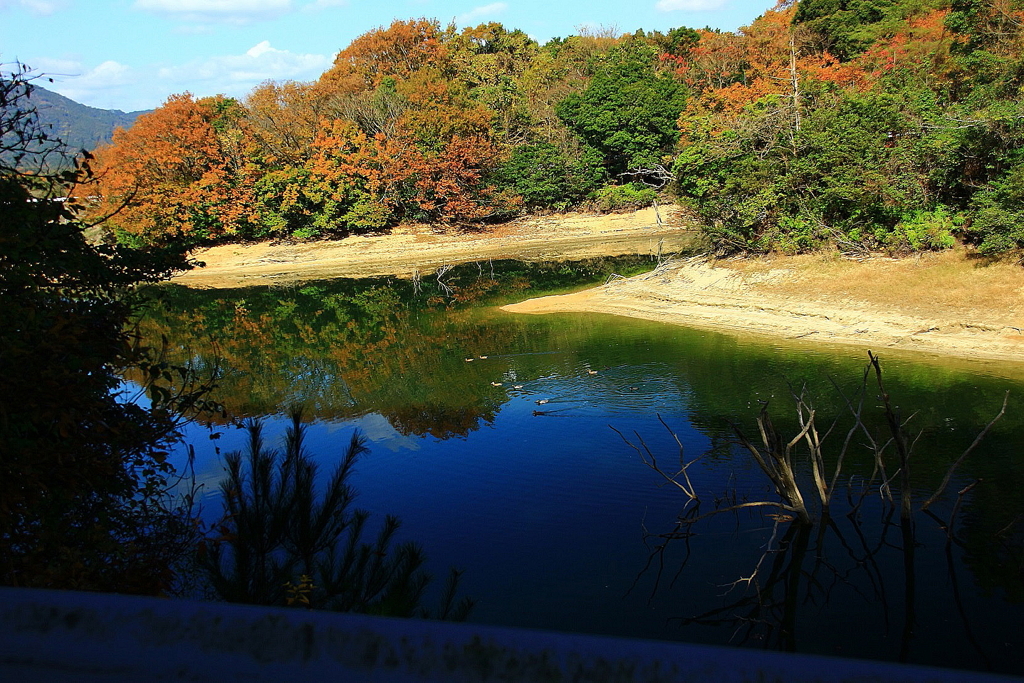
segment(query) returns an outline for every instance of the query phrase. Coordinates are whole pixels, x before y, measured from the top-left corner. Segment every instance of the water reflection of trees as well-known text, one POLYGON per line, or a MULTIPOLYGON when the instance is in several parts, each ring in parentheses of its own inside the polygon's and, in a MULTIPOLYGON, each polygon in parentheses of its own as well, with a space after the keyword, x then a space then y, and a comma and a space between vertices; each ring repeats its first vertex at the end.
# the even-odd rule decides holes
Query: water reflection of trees
MULTIPOLYGON (((972 583, 963 570, 962 539, 955 535, 942 542, 931 529, 920 529, 923 519, 902 520, 893 507, 885 511, 874 509, 870 520, 861 515, 840 515, 809 526, 782 519, 771 520, 763 552, 737 573, 736 580, 723 586, 722 603, 694 614, 675 617, 676 624, 726 629, 729 643, 787 651, 834 653, 921 663, 947 662, 951 665, 1021 674, 1020 665, 1002 646, 1005 640, 1020 638, 1001 629, 1006 620, 993 622, 971 598, 972 583), (949 618, 944 627, 946 639, 957 643, 950 652, 936 653, 928 641, 938 624, 922 622, 922 611, 934 612, 937 600, 947 602, 949 618), (948 594, 938 595, 926 587, 937 583, 949 589, 948 594)), ((691 558, 692 536, 675 531, 647 536, 652 549, 648 564, 637 579, 651 583, 651 600, 664 600, 669 587, 685 583, 685 568, 691 558), (682 560, 674 560, 668 552, 674 544, 684 546, 682 560)), ((1020 644, 1007 643, 1016 652, 1020 644)))
POLYGON ((523 291, 546 291, 602 280, 612 271, 631 273, 651 265, 643 256, 553 264, 508 262, 467 265, 447 270, 442 278, 408 281, 392 279, 330 281, 286 289, 260 288, 213 292, 171 287, 154 290, 149 315, 140 330, 148 340, 166 340, 167 355, 198 368, 219 368, 219 397, 234 416, 252 416, 281 412, 286 405, 302 405, 307 414, 320 419, 338 419, 374 412, 384 415, 401 434, 463 436, 484 422, 491 422, 508 395, 492 385, 494 368, 466 363, 465 358, 500 350, 507 342, 510 330, 479 319, 474 307, 524 296, 523 291))
POLYGON ((397 431, 404 436, 415 435, 429 435, 442 439, 452 436, 464 436, 484 423, 490 424, 494 421, 496 410, 482 412, 475 410, 444 407, 433 405, 422 405, 408 404, 400 407, 386 414, 386 418, 397 431))
MULTIPOLYGON (((253 416, 282 412, 285 405, 301 404, 316 419, 339 419, 375 412, 389 417, 404 433, 465 435, 474 416, 486 422, 509 398, 509 386, 493 387, 491 381, 502 381, 495 356, 517 354, 516 369, 541 377, 553 371, 542 356, 534 362, 527 356, 557 349, 566 357, 584 359, 593 367, 637 368, 629 383, 647 392, 642 373, 652 374, 690 402, 693 424, 712 439, 749 410, 748 403, 785 389, 778 377, 804 381, 827 409, 839 407, 827 390, 829 377, 842 377, 856 365, 841 357, 778 354, 774 348, 740 344, 734 337, 630 323, 615 327, 616 340, 609 342, 607 324, 566 319, 486 315, 480 306, 594 280, 602 281, 607 270, 628 273, 638 262, 591 261, 565 264, 494 264, 495 281, 488 263, 455 268, 443 277, 453 294, 443 294, 433 277, 423 278, 419 286, 404 280, 340 280, 291 288, 196 291, 178 287, 161 288, 142 331, 157 347, 162 336, 168 340, 168 354, 200 366, 221 367, 220 398, 236 416, 253 416), (491 354, 489 363, 465 362, 465 358, 491 354), (646 358, 659 359, 657 365, 639 367, 646 358), (432 414, 440 421, 424 427, 432 414)), ((928 406, 920 417, 923 424, 944 427, 941 440, 972 432, 990 404, 992 385, 979 385, 974 376, 931 367, 906 366, 901 372, 899 391, 911 404, 928 406)), ((924 437, 922 452, 928 454, 931 429, 924 437)), ((720 457, 730 458, 728 448, 719 450, 720 457)))

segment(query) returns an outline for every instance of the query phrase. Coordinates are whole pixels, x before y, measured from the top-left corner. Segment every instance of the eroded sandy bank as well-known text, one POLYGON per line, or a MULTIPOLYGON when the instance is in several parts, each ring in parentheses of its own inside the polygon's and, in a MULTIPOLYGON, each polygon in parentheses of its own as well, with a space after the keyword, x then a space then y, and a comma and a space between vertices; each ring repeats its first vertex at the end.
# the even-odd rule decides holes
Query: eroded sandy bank
POLYGON ((292 243, 229 244, 198 251, 193 257, 207 265, 174 277, 174 282, 194 287, 219 288, 280 284, 339 277, 410 276, 415 272, 427 275, 443 265, 482 260, 512 258, 537 261, 568 260, 628 254, 673 253, 685 248, 693 238, 678 210, 670 206, 631 213, 603 215, 567 214, 527 218, 478 232, 439 232, 422 225, 405 227, 383 235, 349 237, 341 240, 292 243))
POLYGON ((689 326, 836 344, 850 344, 879 350, 893 348, 970 359, 986 359, 1024 363, 1024 271, 1013 264, 969 264, 964 254, 947 254, 907 260, 877 259, 858 263, 807 257, 784 259, 709 262, 701 258, 669 263, 656 271, 573 294, 538 298, 503 307, 515 313, 600 312, 689 326))
MULTIPOLYGON (((737 259, 712 262, 696 259, 671 262, 654 272, 575 294, 529 300, 504 309, 518 313, 601 312, 682 325, 788 339, 804 343, 830 343, 925 352, 954 358, 985 359, 1024 365, 1024 269, 1019 264, 986 260, 961 250, 904 259, 873 258, 860 261, 819 255, 765 259, 737 259)), ((292 283, 324 278, 427 274, 443 264, 502 258, 561 260, 623 254, 679 251, 691 243, 693 232, 677 209, 663 206, 659 218, 652 209, 632 213, 602 216, 575 214, 528 218, 477 233, 438 232, 421 225, 398 230, 390 234, 331 241, 289 244, 222 245, 194 255, 208 266, 176 277, 175 282, 200 287, 230 287, 292 283)))

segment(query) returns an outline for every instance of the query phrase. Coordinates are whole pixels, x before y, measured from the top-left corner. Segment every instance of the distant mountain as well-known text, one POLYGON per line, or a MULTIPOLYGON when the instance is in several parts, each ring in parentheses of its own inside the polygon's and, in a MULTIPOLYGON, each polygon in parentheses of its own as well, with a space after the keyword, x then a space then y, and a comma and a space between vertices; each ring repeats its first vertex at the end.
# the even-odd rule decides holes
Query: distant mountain
POLYGON ((129 128, 138 116, 147 112, 141 111, 126 113, 119 110, 105 110, 84 105, 34 84, 29 102, 36 107, 40 122, 50 127, 47 132, 64 141, 72 152, 80 149, 93 150, 100 145, 111 140, 114 130, 118 127, 129 128))

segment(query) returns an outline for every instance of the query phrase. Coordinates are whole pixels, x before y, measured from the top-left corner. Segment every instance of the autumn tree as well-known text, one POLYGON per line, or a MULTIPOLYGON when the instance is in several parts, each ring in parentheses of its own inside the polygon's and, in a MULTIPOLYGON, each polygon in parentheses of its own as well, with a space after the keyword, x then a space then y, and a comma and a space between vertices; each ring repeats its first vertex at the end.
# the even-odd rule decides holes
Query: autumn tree
POLYGON ((446 56, 446 50, 443 44, 445 36, 438 21, 422 18, 408 21, 395 20, 388 28, 378 28, 360 36, 338 54, 331 69, 323 74, 319 82, 321 87, 331 93, 349 94, 375 89, 387 77, 406 78, 419 69, 430 66, 440 67, 446 56))
MULTIPOLYGON (((335 198, 345 194, 349 203, 340 220, 351 227, 372 225, 378 227, 408 219, 454 223, 479 220, 507 213, 517 205, 517 199, 490 184, 487 176, 503 156, 494 128, 495 112, 473 93, 473 84, 461 77, 452 58, 454 33, 442 31, 435 21, 396 22, 387 29, 376 30, 358 38, 340 54, 333 69, 324 74, 317 86, 328 98, 334 120, 329 131, 314 142, 316 153, 308 169, 335 198)), ((463 48, 462 57, 471 57, 463 48)))
POLYGON ((323 93, 312 84, 289 81, 278 83, 267 81, 256 87, 244 100, 244 115, 253 138, 260 146, 263 157, 268 165, 299 165, 308 158, 313 142, 327 113, 323 93))
POLYGON ((630 205, 650 195, 650 188, 600 187, 625 180, 629 170, 673 164, 676 192, 695 209, 722 248, 802 250, 828 244, 899 251, 948 245, 954 234, 994 250, 1019 243, 1010 225, 1017 214, 1015 155, 1022 141, 1019 96, 1023 11, 1017 0, 894 1, 782 0, 749 25, 732 32, 680 28, 665 32, 589 30, 539 46, 522 32, 492 22, 460 30, 429 19, 397 21, 356 38, 316 83, 264 83, 241 104, 225 98, 174 97, 102 153, 103 201, 94 214, 109 214, 120 239, 144 242, 167 238, 194 243, 226 237, 320 237, 387 228, 406 219, 458 225, 500 219, 522 209, 565 209, 583 202, 630 205))
POLYGON ((248 185, 240 180, 236 172, 241 162, 229 153, 239 147, 237 123, 243 118, 237 102, 220 97, 197 101, 189 93, 171 96, 162 107, 141 116, 129 130, 116 130, 112 143, 98 151, 96 164, 101 202, 90 213, 94 216, 109 216, 108 226, 121 241, 145 243, 172 239, 191 245, 239 232, 241 226, 253 219, 248 185))
POLYGON ((677 75, 689 88, 698 93, 707 93, 743 81, 746 63, 744 51, 744 37, 740 33, 726 32, 716 30, 705 29, 695 32, 695 40, 684 50, 675 53, 661 52, 661 59, 673 65, 677 75))

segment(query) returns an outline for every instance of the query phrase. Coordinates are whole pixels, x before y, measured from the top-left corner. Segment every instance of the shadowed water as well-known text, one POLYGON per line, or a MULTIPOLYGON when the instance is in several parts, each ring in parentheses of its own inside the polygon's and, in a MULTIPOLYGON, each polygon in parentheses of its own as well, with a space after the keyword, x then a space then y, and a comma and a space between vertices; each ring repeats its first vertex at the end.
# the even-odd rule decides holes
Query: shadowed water
MULTIPOLYGON (((1017 367, 882 356, 886 388, 911 422, 913 495, 918 504, 934 491, 948 467, 999 410, 1005 390, 1011 392, 1007 414, 957 471, 945 497, 932 508, 937 519, 921 514, 905 525, 872 487, 849 518, 873 465, 863 449, 850 455, 837 488, 831 520, 803 531, 754 509, 712 517, 685 536, 676 524, 687 498, 658 475, 610 427, 638 443, 641 437, 666 470, 675 470, 679 447, 658 416, 677 434, 688 460, 702 456, 689 470, 704 513, 734 501, 773 499, 771 487, 748 455, 734 445, 733 423, 753 435, 760 401, 768 400, 779 432, 793 436, 798 430, 789 391, 805 385, 824 427, 846 408, 831 380, 849 394, 859 387, 867 354, 857 349, 816 349, 593 314, 525 316, 503 313, 494 304, 627 274, 645 264, 637 261, 567 264, 472 264, 424 281, 335 281, 285 289, 210 291, 161 288, 142 329, 154 341, 166 335, 172 357, 221 372, 217 396, 235 416, 267 416, 269 437, 282 432, 288 407, 301 404, 311 424, 310 445, 328 471, 354 427, 366 433, 372 451, 357 467, 358 504, 378 517, 390 512, 404 519, 402 534, 423 544, 438 577, 451 565, 464 569, 463 592, 478 600, 472 622, 761 647, 1023 673, 1024 632, 1019 627, 1024 499, 1024 389, 1017 367), (947 535, 957 492, 973 482, 947 535)), ((223 474, 217 450, 239 449, 243 437, 226 424, 214 426, 218 439, 197 425, 189 429, 208 519, 219 511, 215 483, 223 474)), ((867 395, 868 427, 881 430, 876 388, 867 395)), ((837 450, 846 428, 829 438, 837 450)))

